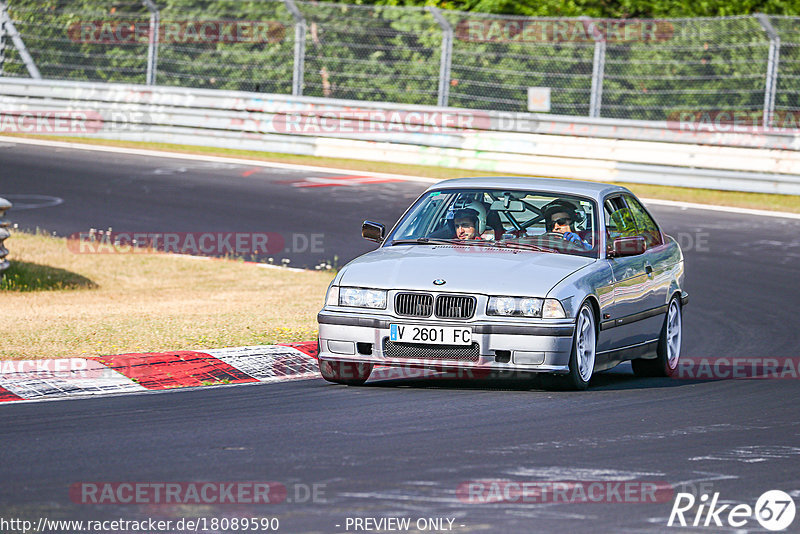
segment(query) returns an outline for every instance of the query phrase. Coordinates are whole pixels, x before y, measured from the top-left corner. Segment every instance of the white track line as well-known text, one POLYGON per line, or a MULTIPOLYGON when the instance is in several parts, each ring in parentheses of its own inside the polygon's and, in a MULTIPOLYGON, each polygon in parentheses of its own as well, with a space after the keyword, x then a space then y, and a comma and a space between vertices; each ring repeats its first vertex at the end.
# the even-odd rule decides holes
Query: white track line
MULTIPOLYGON (((300 170, 323 173, 366 176, 432 184, 440 182, 440 179, 367 171, 265 161, 240 158, 192 154, 185 154, 165 151, 119 147, 13 137, 0 136, 0 142, 4 142, 73 149, 115 153, 131 155, 220 163, 232 163, 244 165, 292 170, 300 170)), ((698 209, 756 216, 763 216, 794 219, 800 220, 800 214, 794 213, 733 207, 647 198, 640 199, 647 204, 677 207, 684 209, 698 209)))

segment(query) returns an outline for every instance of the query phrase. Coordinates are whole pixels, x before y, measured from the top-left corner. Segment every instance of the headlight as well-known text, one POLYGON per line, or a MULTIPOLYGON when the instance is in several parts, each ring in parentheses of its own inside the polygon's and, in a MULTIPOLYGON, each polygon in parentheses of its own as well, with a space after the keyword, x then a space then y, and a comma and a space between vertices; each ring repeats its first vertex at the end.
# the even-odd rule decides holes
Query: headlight
POLYGON ((331 285, 328 289, 326 296, 325 302, 325 306, 333 306, 338 305, 339 299, 339 287, 337 286, 331 285))
POLYGON ((341 306, 362 307, 367 308, 386 309, 387 294, 386 290, 379 290, 342 287, 339 290, 339 295, 338 304, 341 306))
POLYGON ((487 315, 532 317, 539 318, 565 318, 566 315, 560 302, 556 299, 548 299, 525 297, 490 297, 488 304, 487 311, 487 315))

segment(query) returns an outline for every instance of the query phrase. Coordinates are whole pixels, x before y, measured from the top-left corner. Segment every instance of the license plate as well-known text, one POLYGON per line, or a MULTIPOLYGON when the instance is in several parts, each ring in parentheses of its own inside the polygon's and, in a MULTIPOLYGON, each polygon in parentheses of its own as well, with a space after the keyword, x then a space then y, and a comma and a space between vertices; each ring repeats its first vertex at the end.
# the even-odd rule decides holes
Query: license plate
POLYGON ((467 327, 427 326, 390 324, 390 340, 394 342, 431 344, 442 345, 470 345, 472 342, 472 329, 467 327))

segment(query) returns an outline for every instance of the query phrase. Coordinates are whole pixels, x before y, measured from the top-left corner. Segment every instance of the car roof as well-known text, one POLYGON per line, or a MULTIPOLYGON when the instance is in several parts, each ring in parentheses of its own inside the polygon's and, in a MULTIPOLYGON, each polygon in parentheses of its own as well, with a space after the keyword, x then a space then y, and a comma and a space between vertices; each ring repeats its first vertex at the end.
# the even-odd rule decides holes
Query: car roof
POLYGON ((428 190, 472 188, 499 188, 522 189, 552 193, 558 193, 580 195, 600 199, 609 193, 620 192, 632 193, 625 187, 598 182, 563 179, 524 177, 473 177, 445 180, 437 183, 428 188, 428 190))

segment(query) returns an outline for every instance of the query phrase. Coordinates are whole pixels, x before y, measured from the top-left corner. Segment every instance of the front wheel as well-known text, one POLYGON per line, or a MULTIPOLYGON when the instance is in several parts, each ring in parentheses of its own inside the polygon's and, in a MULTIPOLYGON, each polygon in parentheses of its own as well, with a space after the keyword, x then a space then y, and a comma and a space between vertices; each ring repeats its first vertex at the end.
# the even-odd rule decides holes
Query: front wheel
POLYGON ((682 312, 678 297, 673 297, 670 302, 658 342, 656 359, 635 359, 631 362, 635 375, 643 377, 668 377, 673 375, 677 369, 680 356, 682 335, 682 312))
POLYGON ((562 378, 567 388, 577 390, 586 390, 594 371, 596 356, 596 324, 592 307, 589 303, 584 303, 578 314, 572 349, 569 362, 569 373, 562 378))
POLYGON ((334 383, 353 386, 358 386, 364 384, 369 377, 374 366, 369 363, 358 363, 319 359, 319 365, 320 373, 325 380, 334 383))

